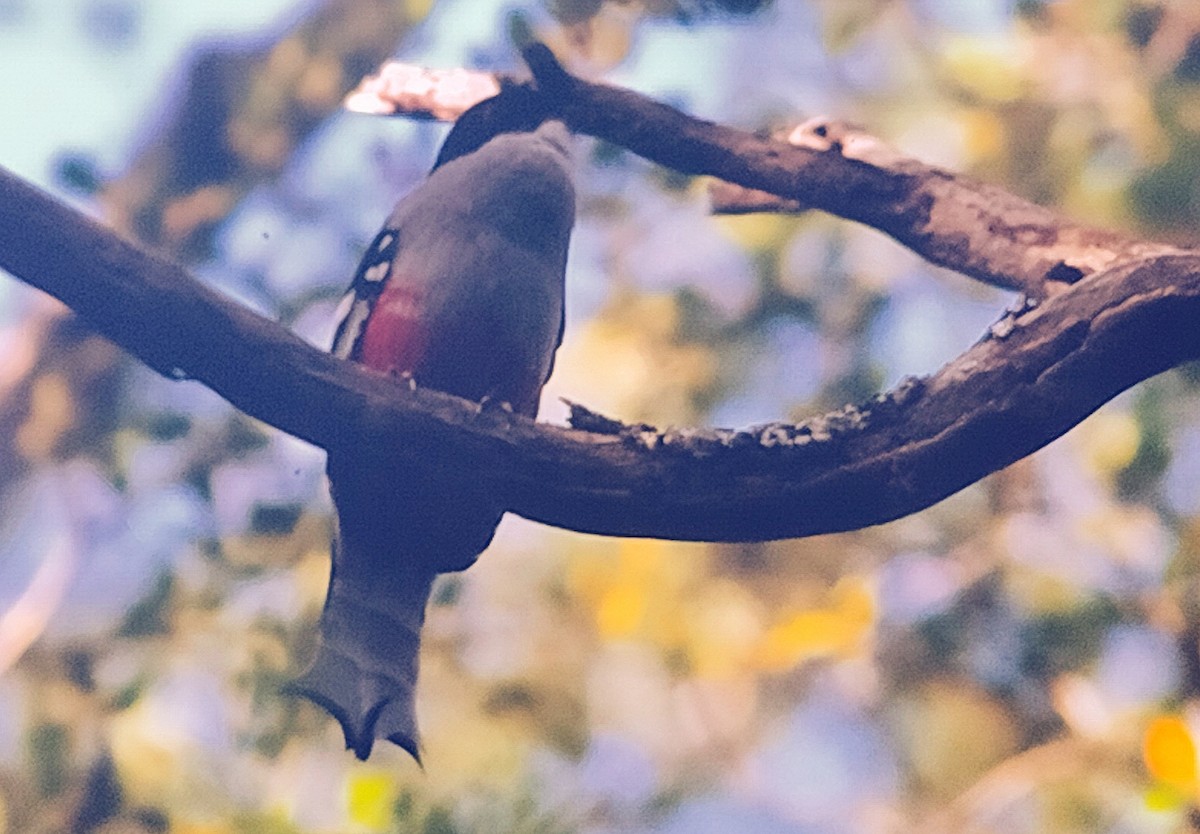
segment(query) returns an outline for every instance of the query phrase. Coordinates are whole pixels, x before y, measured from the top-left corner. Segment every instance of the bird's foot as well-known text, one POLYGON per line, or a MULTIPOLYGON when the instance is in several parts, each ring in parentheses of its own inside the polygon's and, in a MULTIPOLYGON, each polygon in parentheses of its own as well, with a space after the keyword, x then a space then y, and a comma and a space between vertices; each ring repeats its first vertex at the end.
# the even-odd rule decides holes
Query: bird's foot
POLYGON ((502 412, 510 415, 515 413, 512 404, 507 401, 486 394, 478 403, 478 414, 502 412))
POLYGON ((409 391, 416 391, 418 386, 414 376, 411 372, 392 369, 390 373, 397 380, 408 387, 409 391))

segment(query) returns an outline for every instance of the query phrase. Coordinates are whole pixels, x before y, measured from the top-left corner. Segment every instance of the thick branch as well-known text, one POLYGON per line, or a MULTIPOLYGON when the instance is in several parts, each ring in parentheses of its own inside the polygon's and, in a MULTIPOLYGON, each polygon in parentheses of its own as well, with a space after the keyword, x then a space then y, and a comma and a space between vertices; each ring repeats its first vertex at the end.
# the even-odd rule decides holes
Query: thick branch
POLYGON ((1118 392, 1166 368, 1200 356, 1200 254, 1166 255, 1121 265, 1085 278, 1043 304, 1007 317, 982 341, 930 379, 914 381, 863 409, 849 409, 796 426, 774 425, 750 431, 684 431, 659 433, 645 427, 588 433, 547 426, 430 391, 410 391, 387 377, 338 361, 189 277, 183 270, 136 247, 4 171, 0 171, 0 267, 63 300, 110 338, 160 371, 177 369, 211 387, 247 413, 327 449, 377 448, 451 474, 469 468, 472 479, 484 479, 506 505, 524 516, 565 528, 608 534, 699 540, 764 540, 852 529, 913 513, 1050 442, 1118 392))

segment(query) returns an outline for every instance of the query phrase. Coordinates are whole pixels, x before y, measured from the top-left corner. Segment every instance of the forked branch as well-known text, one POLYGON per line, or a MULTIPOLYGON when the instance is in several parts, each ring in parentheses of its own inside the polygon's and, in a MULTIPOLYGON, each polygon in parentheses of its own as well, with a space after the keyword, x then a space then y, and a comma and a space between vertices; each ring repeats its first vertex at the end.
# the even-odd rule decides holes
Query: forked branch
POLYGON ((529 55, 536 82, 507 85, 490 107, 501 107, 510 89, 527 105, 563 117, 578 131, 596 134, 681 171, 709 174, 746 188, 764 190, 879 227, 927 257, 1003 286, 1021 288, 1033 299, 997 323, 988 336, 930 378, 910 381, 878 400, 794 425, 779 423, 743 431, 625 426, 579 409, 574 422, 590 431, 544 425, 427 390, 410 391, 394 380, 331 357, 23 182, 0 170, 0 267, 64 301, 106 336, 161 372, 200 380, 250 415, 327 449, 385 449, 418 465, 487 482, 502 502, 521 515, 557 526, 596 533, 716 541, 776 539, 859 528, 915 512, 1048 444, 1117 393, 1165 369, 1200 356, 1200 255, 1082 228, 1001 191, 847 140, 851 133, 812 129, 829 147, 774 141, 692 118, 634 93, 574 79, 535 48, 529 55))

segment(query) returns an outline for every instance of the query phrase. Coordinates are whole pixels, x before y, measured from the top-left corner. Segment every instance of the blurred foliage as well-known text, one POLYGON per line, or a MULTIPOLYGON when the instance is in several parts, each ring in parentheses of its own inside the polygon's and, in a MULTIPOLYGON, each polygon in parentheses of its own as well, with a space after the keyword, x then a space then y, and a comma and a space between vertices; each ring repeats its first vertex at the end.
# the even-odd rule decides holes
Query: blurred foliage
MULTIPOLYGON (((280 691, 310 652, 328 573, 329 516, 319 454, 238 414, 202 388, 125 366, 113 349, 52 309, 14 292, 0 297, 0 507, 0 832, 428 832, 1000 832, 1185 831, 1197 827, 1200 714, 1200 375, 1193 366, 1163 375, 1120 397, 1052 447, 915 517, 841 536, 738 546, 605 540, 509 521, 478 566, 442 581, 429 614, 419 698, 425 771, 385 744, 363 765, 344 752, 333 721, 280 691)), ((208 280, 325 344, 335 299, 391 202, 429 166, 440 135, 435 127, 333 115, 338 95, 428 16, 399 52, 411 61, 506 68, 514 58, 502 39, 514 14, 575 70, 630 85, 712 118, 759 129, 822 112, 859 121, 911 154, 997 183, 1086 220, 1195 244, 1200 190, 1200 25, 1194 1, 694 0, 554 0, 519 5, 345 0, 296 6, 285 23, 247 39, 198 40, 177 89, 163 91, 149 137, 132 121, 129 164, 116 174, 94 164, 96 148, 47 149, 59 186, 93 198, 114 224, 192 262, 208 280)), ((700 182, 671 175, 612 147, 580 141, 578 226, 570 272, 568 332, 545 403, 551 419, 562 395, 631 421, 741 425, 832 408, 938 366, 974 341, 1010 299, 929 267, 877 234, 821 216, 710 218, 700 182)), ((88 2, 81 29, 101 57, 138 49, 161 25, 151 0, 88 2)), ((51 6, 0 2, 0 56, 29 27, 51 6)))
MULTIPOLYGON (((185 83, 176 100, 166 103, 164 121, 155 140, 141 153, 133 166, 103 189, 101 203, 110 222, 152 244, 186 256, 205 256, 212 230, 253 184, 278 175, 306 137, 337 109, 343 96, 389 55, 395 44, 429 11, 427 0, 327 0, 275 41, 215 44, 200 49, 188 64, 185 83)), ((73 181, 80 179, 78 158, 66 157, 61 175, 73 181)))

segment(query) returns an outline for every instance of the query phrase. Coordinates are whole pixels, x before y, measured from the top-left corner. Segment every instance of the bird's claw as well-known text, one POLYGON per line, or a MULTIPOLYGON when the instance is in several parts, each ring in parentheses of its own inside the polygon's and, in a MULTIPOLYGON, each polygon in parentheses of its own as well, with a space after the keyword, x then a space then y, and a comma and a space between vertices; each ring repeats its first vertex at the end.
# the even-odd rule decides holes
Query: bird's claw
POLYGON ((478 413, 481 414, 492 412, 503 412, 510 415, 514 413, 513 406, 507 401, 496 398, 490 395, 485 395, 478 403, 478 413))
POLYGON ((410 371, 398 371, 394 369, 390 372, 394 378, 406 385, 410 391, 416 391, 418 386, 414 376, 410 371))

